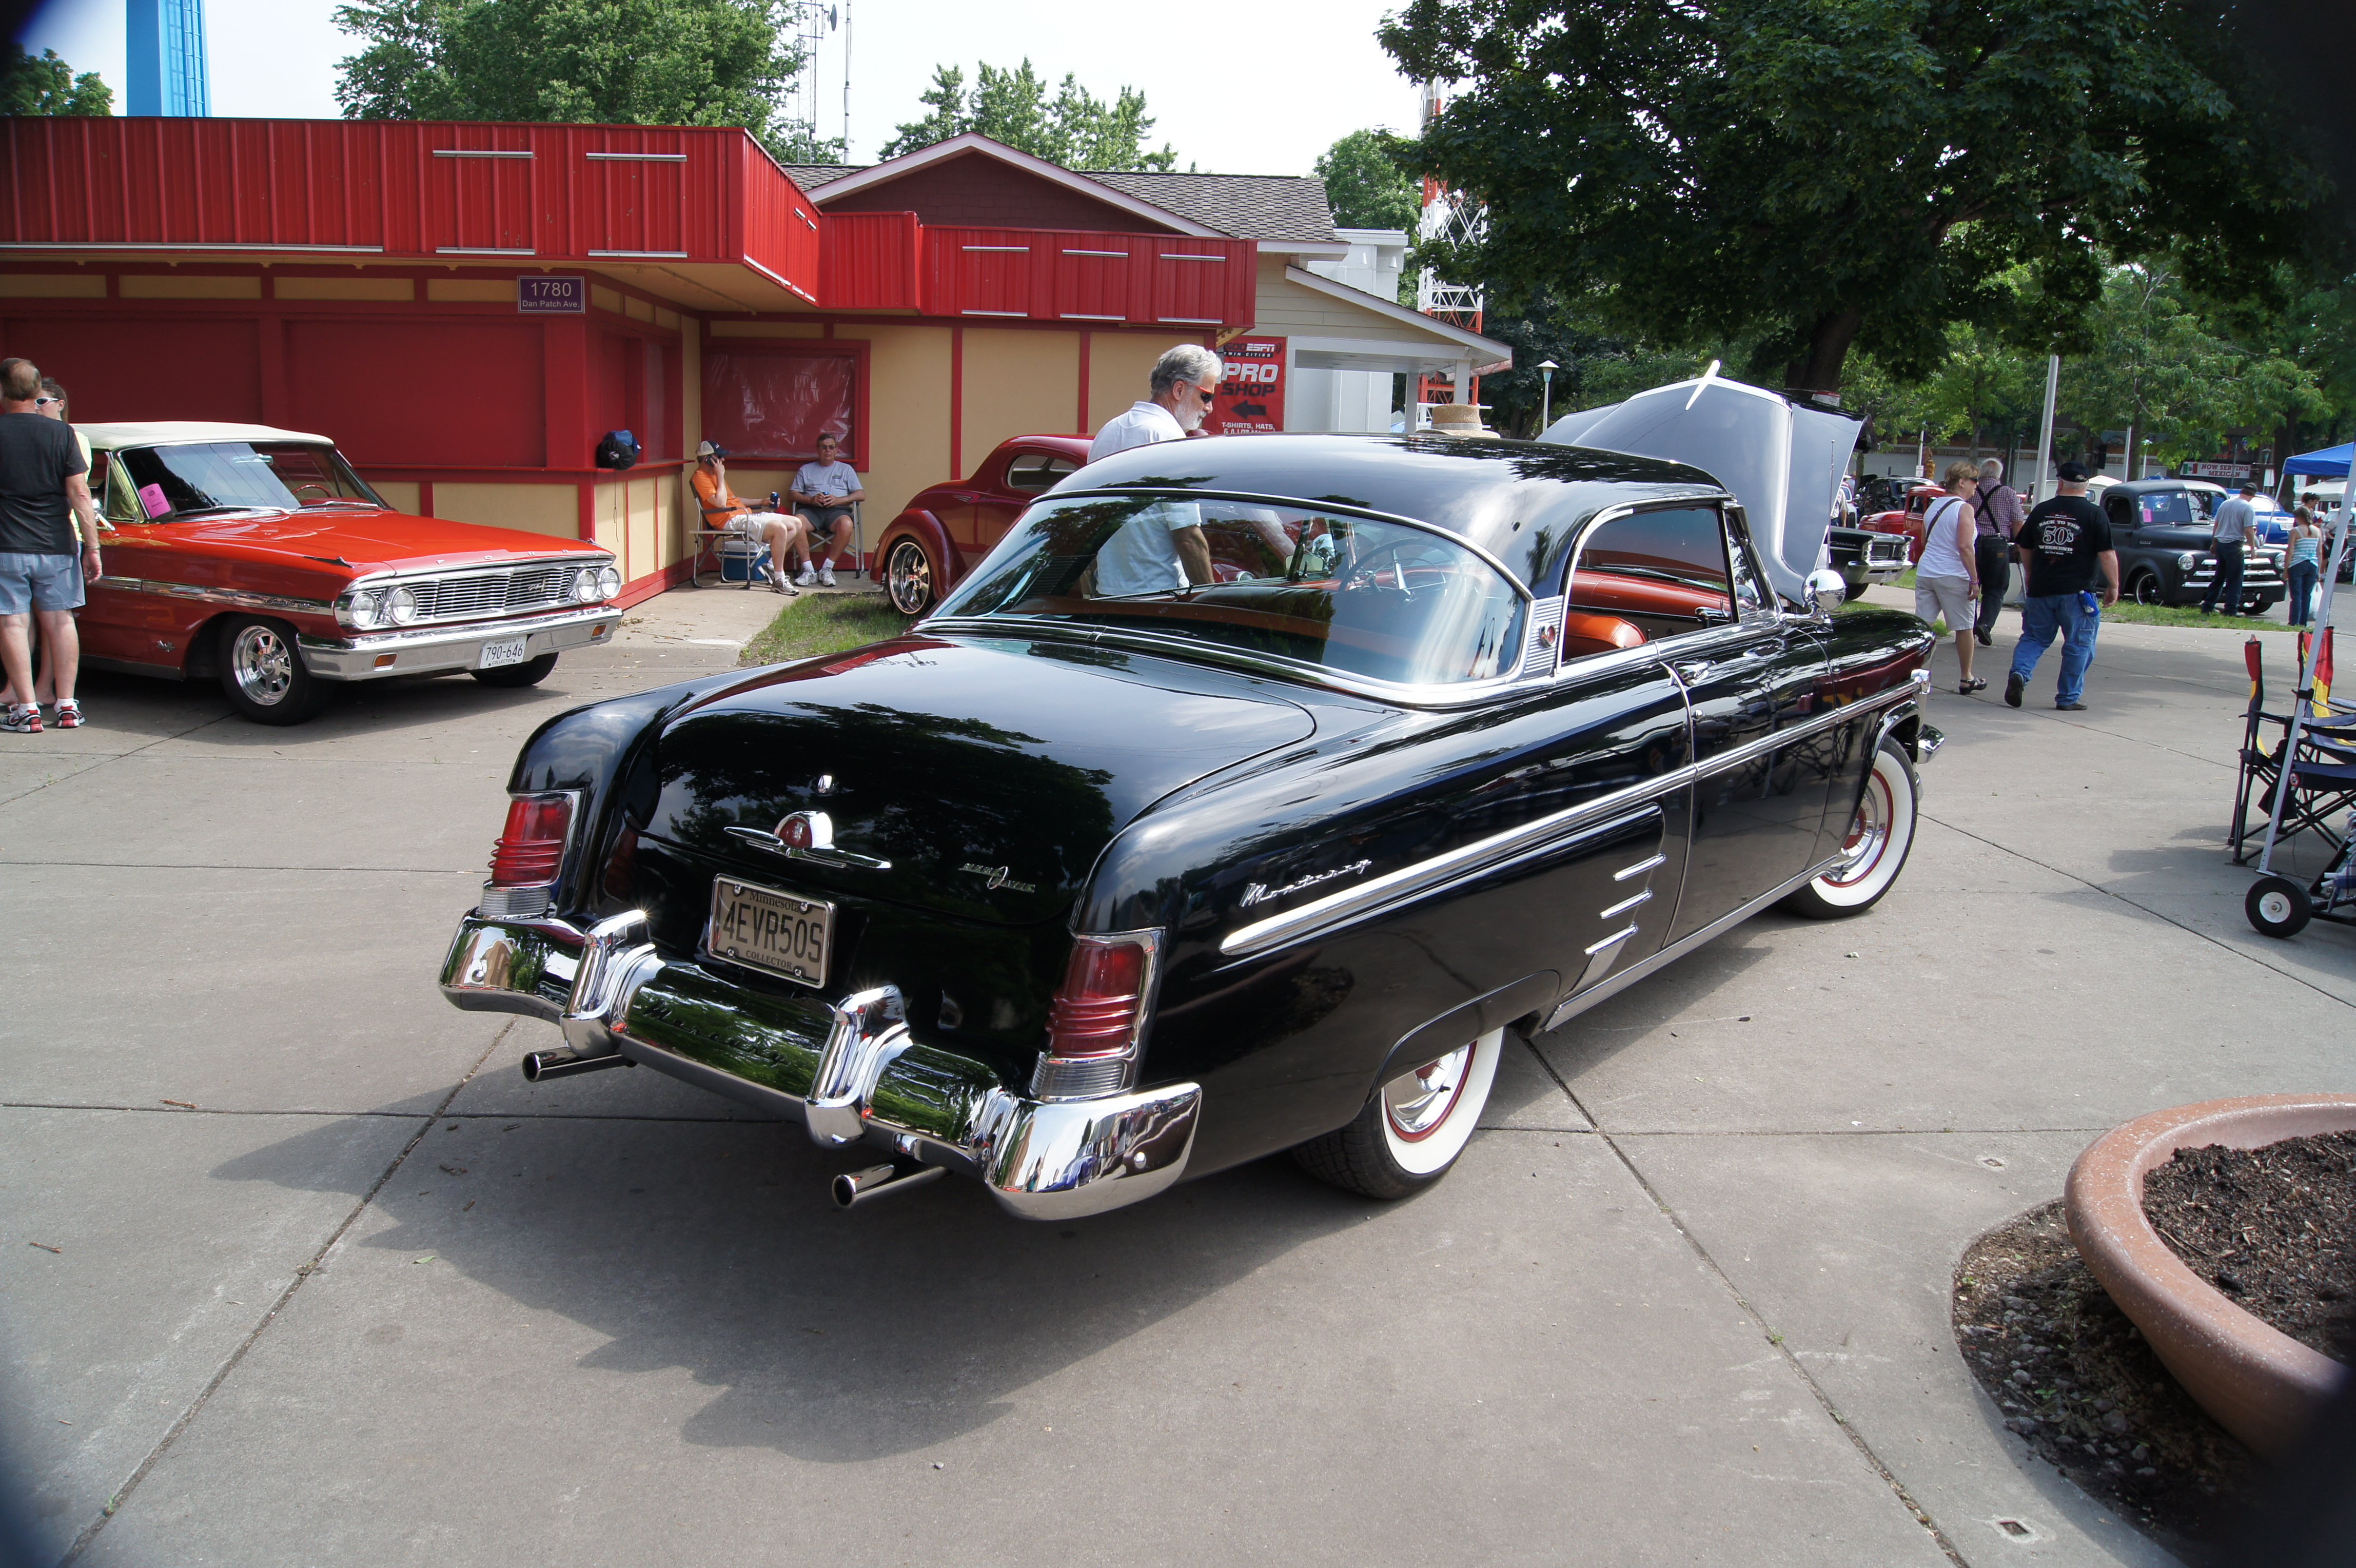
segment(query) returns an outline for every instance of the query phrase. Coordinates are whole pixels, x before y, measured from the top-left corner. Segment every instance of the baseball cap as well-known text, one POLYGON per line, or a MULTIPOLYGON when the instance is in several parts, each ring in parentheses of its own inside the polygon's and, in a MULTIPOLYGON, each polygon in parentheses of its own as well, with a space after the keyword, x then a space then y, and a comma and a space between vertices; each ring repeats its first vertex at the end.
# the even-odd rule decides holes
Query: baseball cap
POLYGON ((2089 478, 2089 471, 2083 464, 2072 460, 2061 463, 2057 468, 2058 477, 2064 481, 2082 482, 2089 478))
POLYGON ((728 456, 726 449, 709 440, 704 440, 699 444, 696 455, 699 459, 713 458, 723 459, 728 456))
POLYGON ((2257 493, 2259 488, 2254 482, 2244 482, 2240 487, 2240 493, 2245 495, 2253 495, 2257 493))

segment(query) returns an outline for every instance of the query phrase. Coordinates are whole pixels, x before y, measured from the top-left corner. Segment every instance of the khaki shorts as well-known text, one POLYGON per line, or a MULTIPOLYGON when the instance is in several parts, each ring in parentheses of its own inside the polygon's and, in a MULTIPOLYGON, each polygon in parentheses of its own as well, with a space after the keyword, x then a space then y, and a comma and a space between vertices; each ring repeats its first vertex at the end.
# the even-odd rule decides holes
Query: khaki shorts
POLYGON ((1975 622, 1975 612, 1972 607, 1970 579, 1963 576, 1922 576, 1918 574, 1915 588, 1915 613, 1927 622, 1944 617, 1950 633, 1969 629, 1975 622))

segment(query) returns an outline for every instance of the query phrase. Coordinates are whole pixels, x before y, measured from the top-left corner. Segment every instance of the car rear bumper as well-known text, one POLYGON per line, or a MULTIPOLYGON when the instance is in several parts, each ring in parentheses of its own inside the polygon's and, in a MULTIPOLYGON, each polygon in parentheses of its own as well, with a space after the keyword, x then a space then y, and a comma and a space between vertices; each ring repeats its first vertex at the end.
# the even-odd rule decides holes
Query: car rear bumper
POLYGON ((916 1040, 907 1030, 895 987, 881 986, 840 1000, 773 994, 740 984, 718 966, 663 960, 649 942, 644 915, 634 910, 584 931, 562 919, 463 917, 441 972, 444 995, 459 1009, 516 1013, 557 1023, 578 1058, 618 1057, 802 1123, 821 1147, 869 1144, 905 1160, 980 1178, 1003 1208, 1022 1218, 1054 1221, 1099 1213, 1153 1197, 1183 1177, 1192 1151, 1202 1090, 1191 1082, 1089 1100, 1041 1101, 1010 1091, 987 1064, 916 1040))
POLYGON ((484 645, 525 636, 527 660, 573 648, 604 644, 620 624, 623 611, 612 604, 486 624, 423 627, 358 635, 343 640, 304 635, 297 645, 306 670, 322 680, 351 681, 480 668, 484 645))

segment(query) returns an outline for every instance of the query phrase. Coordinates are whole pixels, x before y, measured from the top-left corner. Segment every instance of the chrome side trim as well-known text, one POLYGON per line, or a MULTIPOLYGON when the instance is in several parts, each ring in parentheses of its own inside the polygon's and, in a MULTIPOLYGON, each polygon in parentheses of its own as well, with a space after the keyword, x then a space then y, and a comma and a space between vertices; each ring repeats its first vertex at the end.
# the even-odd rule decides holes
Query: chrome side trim
MULTIPOLYGON (((1221 940, 1220 952, 1234 957, 1267 950, 1315 930, 1372 913, 1380 907, 1410 899, 1525 852, 1552 847, 1550 840, 1585 829, 1590 822, 1635 808, 1638 812, 1657 809, 1658 799, 1698 780, 1745 765, 1759 757, 1826 729, 1859 720, 1876 708, 1911 696, 1912 687, 1901 685, 1847 705, 1836 707, 1697 763, 1690 763, 1670 772, 1393 872, 1281 914, 1237 928, 1221 940)), ((1601 822, 1594 831, 1601 833, 1620 825, 1630 818, 1601 822)), ((1655 861, 1620 874, 1627 876, 1650 868, 1655 861)))
POLYGON ((1635 895, 1601 911, 1599 918, 1608 920, 1627 913, 1650 901, 1654 895, 1653 890, 1648 887, 1635 895))
POLYGON ((1583 949, 1584 955, 1592 959, 1607 949, 1616 947, 1636 932, 1637 927, 1633 924, 1583 949))
POLYGON ((1588 827, 1590 820, 1616 811, 1622 814, 1591 825, 1590 836, 1601 836, 1659 811, 1653 798, 1672 786, 1658 779, 1621 789, 1588 805, 1570 808, 1393 872, 1280 914, 1237 928, 1221 940, 1220 951, 1234 957, 1269 949, 1321 928, 1340 924, 1389 905, 1423 896, 1447 884, 1491 869, 1523 854, 1557 848, 1555 840, 1588 827))
POLYGON ((1540 1033, 1549 1031, 1579 1014, 1701 946, 1807 884, 1840 861, 1840 856, 1835 855, 1655 953, 1622 972, 1568 997, 1558 1004, 1540 1026, 1540 1033))
POLYGON ((1665 854, 1656 854, 1653 856, 1613 873, 1614 881, 1625 881, 1637 875, 1644 874, 1665 864, 1667 858, 1665 854))
POLYGON ((221 604, 234 607, 287 614, 332 614, 333 601, 292 596, 257 594, 221 588, 110 575, 92 585, 128 592, 153 594, 177 599, 221 604))

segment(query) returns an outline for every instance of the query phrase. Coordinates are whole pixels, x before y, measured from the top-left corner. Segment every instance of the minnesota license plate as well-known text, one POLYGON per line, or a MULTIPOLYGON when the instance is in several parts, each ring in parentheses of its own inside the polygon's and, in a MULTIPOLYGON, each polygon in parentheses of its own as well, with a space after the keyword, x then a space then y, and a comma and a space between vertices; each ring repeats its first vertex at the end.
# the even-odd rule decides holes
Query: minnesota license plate
POLYGON ((489 669, 523 663, 527 659, 528 636, 486 641, 481 647, 477 668, 489 669))
POLYGON ((710 954, 814 987, 823 985, 828 969, 834 908, 831 903, 800 897, 727 878, 715 878, 706 946, 710 954))

